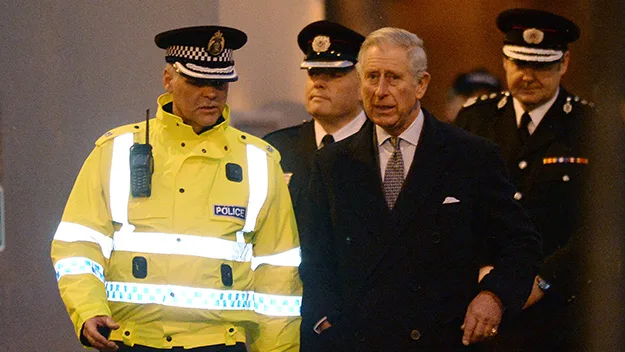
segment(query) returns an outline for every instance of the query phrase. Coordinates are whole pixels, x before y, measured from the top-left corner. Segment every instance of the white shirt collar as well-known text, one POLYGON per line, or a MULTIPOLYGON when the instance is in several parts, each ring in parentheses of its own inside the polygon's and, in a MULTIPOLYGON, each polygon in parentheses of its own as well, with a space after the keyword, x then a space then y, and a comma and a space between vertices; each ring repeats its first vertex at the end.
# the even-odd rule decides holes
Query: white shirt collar
MULTIPOLYGON (((342 140, 358 132, 365 122, 367 117, 362 109, 361 111, 354 119, 337 131, 332 134, 335 142, 342 140)), ((314 118, 314 129, 317 148, 320 148, 322 139, 327 133, 321 124, 314 118)))
MULTIPOLYGON (((559 88, 556 93, 550 100, 536 108, 528 112, 532 121, 532 127, 531 124, 528 128, 531 134, 533 132, 542 120, 557 98, 559 94, 559 88)), ((521 118, 525 111, 520 102, 515 98, 513 98, 513 104, 515 112, 516 118, 517 127, 520 126, 521 118)))
MULTIPOLYGON (((414 146, 417 146, 422 130, 424 122, 424 114, 421 108, 417 117, 409 127, 403 132, 398 137, 414 146)), ((376 129, 377 141, 379 147, 391 136, 382 128, 376 125, 376 129)))

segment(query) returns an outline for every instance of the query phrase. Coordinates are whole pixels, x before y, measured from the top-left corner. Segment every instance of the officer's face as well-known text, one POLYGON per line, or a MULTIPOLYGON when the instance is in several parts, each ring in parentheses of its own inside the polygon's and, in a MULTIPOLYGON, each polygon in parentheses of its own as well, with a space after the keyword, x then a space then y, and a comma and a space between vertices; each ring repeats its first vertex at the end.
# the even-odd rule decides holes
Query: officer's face
POLYGON ((182 118, 185 123, 191 126, 196 133, 199 133, 206 127, 214 125, 223 112, 227 100, 228 88, 228 83, 220 81, 193 80, 182 75, 171 69, 165 69, 163 82, 166 89, 173 97, 173 113, 182 118))
POLYGON ((376 124, 392 135, 397 136, 407 129, 416 118, 420 107, 419 101, 426 92, 430 77, 426 71, 420 80, 415 79, 410 70, 408 54, 404 48, 389 44, 369 47, 362 56, 361 71, 363 105, 368 117, 376 124))
POLYGON ((315 118, 324 121, 330 121, 347 117, 353 117, 357 115, 361 109, 361 102, 359 80, 357 72, 354 68, 348 69, 329 69, 313 68, 308 70, 308 74, 306 86, 306 108, 308 113, 315 118))
POLYGON ((567 70, 569 59, 569 54, 567 51, 562 62, 542 66, 538 66, 521 62, 512 61, 506 58, 503 59, 503 65, 506 73, 506 77, 508 88, 513 96, 522 104, 525 110, 529 111, 549 101, 557 92, 562 77, 567 70))

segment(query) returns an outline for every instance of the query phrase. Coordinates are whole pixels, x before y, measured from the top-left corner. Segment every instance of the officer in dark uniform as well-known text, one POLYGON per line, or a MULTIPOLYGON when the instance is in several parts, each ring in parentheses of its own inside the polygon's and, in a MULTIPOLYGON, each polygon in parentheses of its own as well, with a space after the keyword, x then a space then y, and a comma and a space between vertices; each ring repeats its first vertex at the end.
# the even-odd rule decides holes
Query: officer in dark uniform
MULTIPOLYGON (((359 131, 367 119, 363 110, 358 73, 355 67, 360 47, 365 38, 361 34, 334 22, 323 20, 309 24, 302 29, 297 38, 298 44, 305 56, 300 68, 307 70, 307 79, 305 97, 307 112, 314 118, 299 125, 279 130, 266 135, 264 139, 278 149, 282 155, 281 163, 291 196, 298 225, 302 225, 302 206, 309 180, 312 159, 315 151, 330 143, 344 139, 359 131)), ((317 322, 303 321, 301 325, 301 351, 317 351, 318 347, 314 345, 316 332, 312 329, 317 322)))
MULTIPOLYGON (((484 95, 469 103, 459 113, 455 123, 472 132, 498 143, 505 158, 510 175, 518 190, 514 196, 525 208, 543 237, 544 262, 524 311, 514 319, 504 319, 497 336, 484 347, 490 351, 571 351, 580 349, 581 326, 579 322, 580 302, 590 287, 588 278, 582 277, 581 247, 580 242, 584 235, 581 210, 582 192, 589 162, 587 141, 582 130, 582 123, 592 115, 593 104, 565 90, 559 83, 567 70, 570 58, 568 44, 579 38, 580 30, 574 23, 560 16, 542 11, 526 9, 513 9, 502 12, 497 19, 498 28, 505 34, 503 49, 503 64, 509 91, 484 95)), ((489 271, 487 265, 481 275, 489 271)))
POLYGON ((305 96, 307 112, 314 118, 300 125, 278 130, 267 135, 263 138, 280 151, 282 158, 281 163, 289 188, 297 217, 301 212, 296 209, 308 184, 311 160, 314 152, 327 144, 344 139, 360 130, 366 119, 362 106, 358 74, 355 67, 360 46, 365 38, 361 34, 334 22, 323 20, 309 24, 300 31, 297 40, 300 48, 306 56, 300 67, 307 70, 307 79, 305 96))

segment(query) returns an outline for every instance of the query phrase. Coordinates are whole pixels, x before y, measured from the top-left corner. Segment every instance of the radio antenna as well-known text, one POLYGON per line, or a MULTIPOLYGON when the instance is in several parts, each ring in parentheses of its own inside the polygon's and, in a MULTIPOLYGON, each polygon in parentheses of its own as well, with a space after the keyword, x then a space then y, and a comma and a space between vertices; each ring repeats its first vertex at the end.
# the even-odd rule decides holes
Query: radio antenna
POLYGON ((150 108, 146 109, 146 134, 145 143, 148 144, 149 144, 149 120, 150 108))

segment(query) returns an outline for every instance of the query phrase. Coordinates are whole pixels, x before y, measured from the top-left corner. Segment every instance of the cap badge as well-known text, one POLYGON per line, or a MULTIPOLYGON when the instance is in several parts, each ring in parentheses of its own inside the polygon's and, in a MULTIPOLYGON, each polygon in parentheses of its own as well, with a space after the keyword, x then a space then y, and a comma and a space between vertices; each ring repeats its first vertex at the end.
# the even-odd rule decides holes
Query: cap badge
POLYGON ((526 30, 523 32, 523 38, 526 43, 531 44, 539 44, 543 41, 544 37, 544 32, 535 28, 531 28, 526 30))
POLYGON ((208 44, 208 51, 210 55, 216 56, 220 55, 223 51, 225 47, 225 41, 221 32, 222 31, 217 31, 211 38, 208 44))
POLYGON ((331 43, 330 42, 330 37, 326 36, 319 35, 314 38, 312 44, 312 50, 318 53, 322 52, 326 52, 329 48, 331 43))

